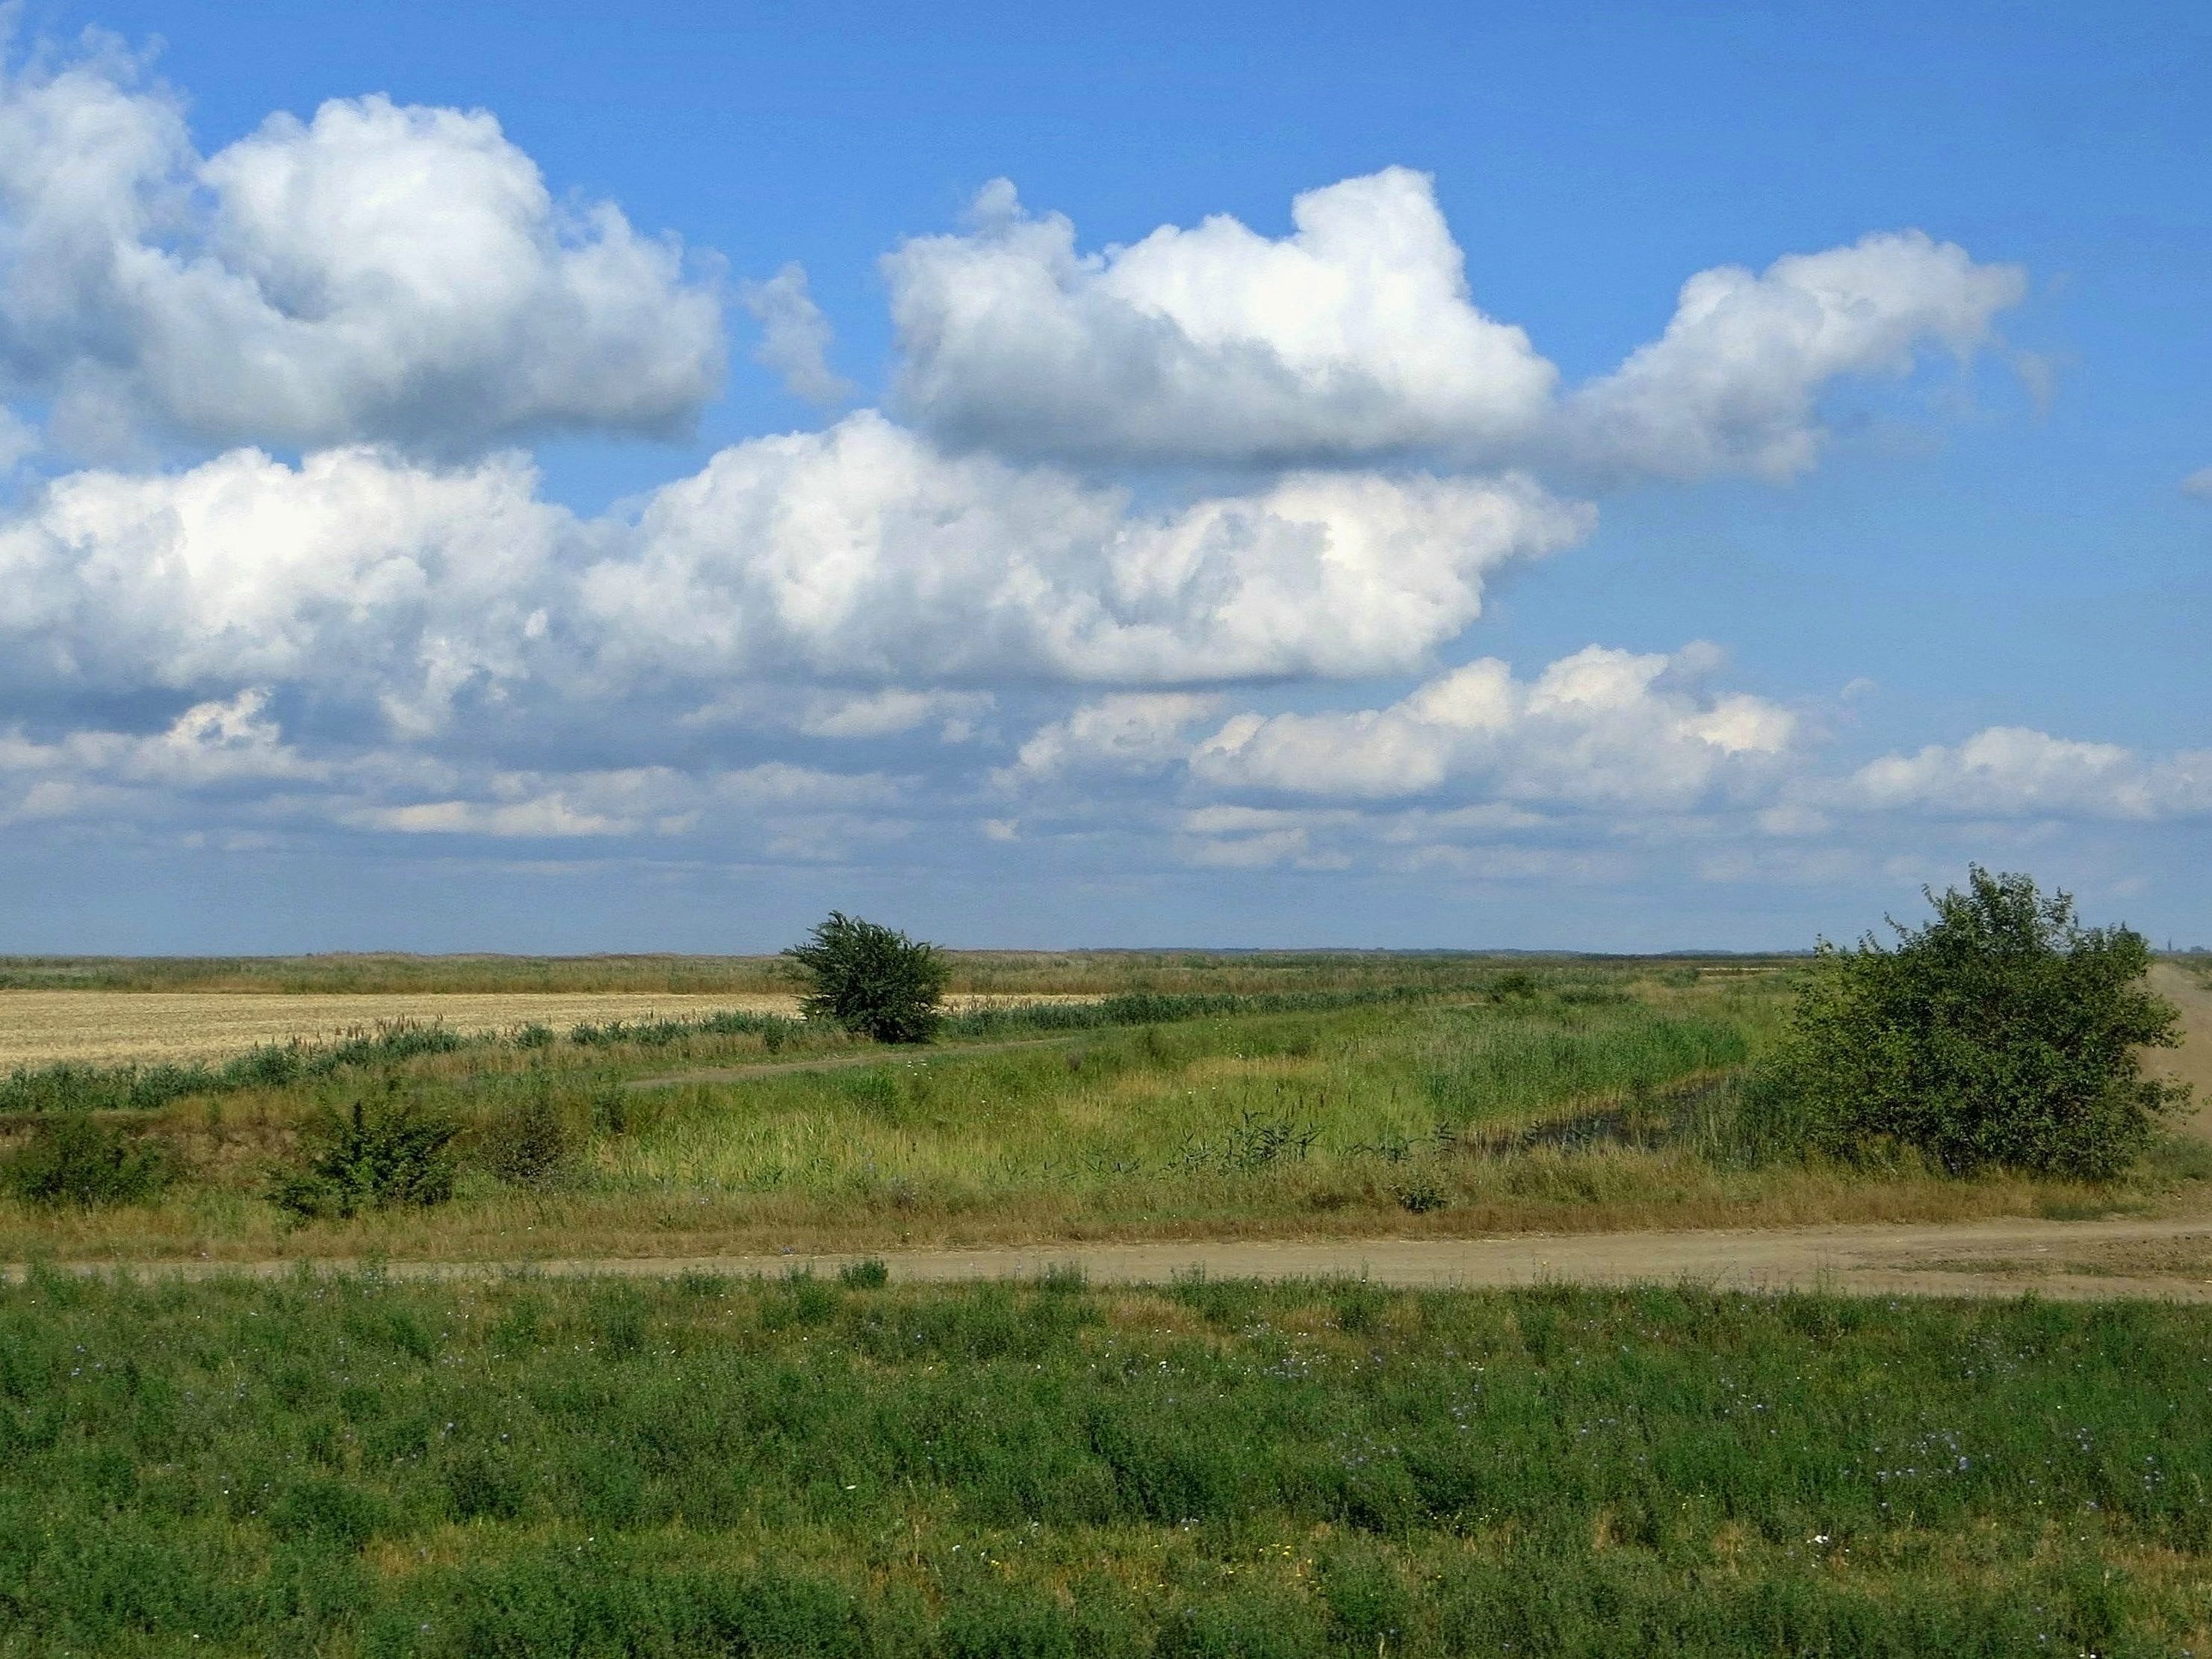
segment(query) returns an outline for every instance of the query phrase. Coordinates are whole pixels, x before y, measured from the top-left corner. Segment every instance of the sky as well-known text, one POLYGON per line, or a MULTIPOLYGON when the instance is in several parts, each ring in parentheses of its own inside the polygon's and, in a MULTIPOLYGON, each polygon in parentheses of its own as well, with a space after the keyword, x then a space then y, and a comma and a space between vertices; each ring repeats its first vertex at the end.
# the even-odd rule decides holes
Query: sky
POLYGON ((0 951, 773 950, 836 906, 955 945, 1771 950, 1857 935, 1982 863, 2075 893, 2087 919, 2212 944, 2212 11, 2178 5, 962 6, 17 3, 0 73, 0 951))

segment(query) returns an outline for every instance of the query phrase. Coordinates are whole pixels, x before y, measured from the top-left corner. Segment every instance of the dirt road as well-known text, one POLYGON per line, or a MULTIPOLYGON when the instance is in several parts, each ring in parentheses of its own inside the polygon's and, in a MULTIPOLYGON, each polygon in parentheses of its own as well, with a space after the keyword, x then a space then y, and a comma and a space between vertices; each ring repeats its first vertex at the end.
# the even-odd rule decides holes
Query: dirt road
MULTIPOLYGON (((1179 1275, 1289 1279, 1354 1277, 1402 1286, 1509 1287, 1566 1282, 1612 1285, 1686 1282, 1740 1291, 1825 1290, 1845 1294, 1987 1297, 2033 1294, 2057 1299, 2149 1297, 2212 1304, 2212 1217, 2063 1222, 2027 1219, 1949 1224, 1450 1239, 1310 1240, 1294 1243, 1212 1241, 891 1251, 884 1254, 895 1282, 938 1282, 1036 1277, 1050 1269, 1075 1267, 1097 1284, 1168 1283, 1179 1275)), ((524 1261, 474 1263, 389 1262, 383 1270, 394 1278, 475 1278, 520 1272, 647 1278, 700 1271, 738 1277, 807 1270, 828 1275, 855 1257, 786 1254, 758 1256, 524 1261)), ((75 1271, 127 1273, 144 1279, 288 1275, 307 1265, 336 1272, 361 1263, 275 1261, 248 1264, 186 1263, 85 1266, 75 1271)))

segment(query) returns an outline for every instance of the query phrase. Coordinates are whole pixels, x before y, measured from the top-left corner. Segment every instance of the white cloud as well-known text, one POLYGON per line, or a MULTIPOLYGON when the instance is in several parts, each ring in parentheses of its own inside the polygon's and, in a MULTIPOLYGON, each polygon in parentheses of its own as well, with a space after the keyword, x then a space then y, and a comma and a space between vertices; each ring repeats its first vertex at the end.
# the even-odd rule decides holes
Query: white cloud
POLYGON ((1687 280, 1664 336, 1637 350, 1618 372, 1576 392, 1565 406, 1566 429, 1574 446, 1602 462, 1685 478, 1736 469, 1784 477, 1812 465, 1821 438, 1814 403, 1820 388, 1840 375, 1906 372, 1918 347, 1932 342, 1964 356, 1987 341, 1995 314, 2017 302, 2025 291, 2025 275, 2017 267, 1976 264, 1962 247, 1910 232, 1869 235, 1853 246, 1777 259, 1763 274, 1732 265, 1702 271, 1687 280))
POLYGON ((964 742, 973 736, 975 722, 993 708, 995 699, 988 693, 894 688, 864 695, 816 694, 809 698, 795 722, 796 730, 810 737, 864 739, 899 735, 934 722, 943 742, 964 742))
POLYGON ((991 692, 894 687, 863 692, 812 689, 787 683, 744 684, 717 696, 712 702, 680 717, 677 724, 686 728, 733 726, 795 732, 815 738, 866 740, 896 737, 933 724, 943 744, 973 742, 997 701, 991 692))
POLYGON ((1015 767, 999 775, 1007 784, 1058 776, 1071 772, 1157 773, 1182 762, 1188 753, 1188 728, 1219 708, 1219 696, 1187 693, 1124 693, 1079 707, 1066 717, 1041 728, 1020 746, 1015 767))
POLYGON ((833 336, 829 322, 810 295, 806 271, 795 261, 785 264, 772 279, 740 284, 737 297, 761 326, 763 336, 755 360, 778 374, 793 395, 823 406, 839 404, 853 394, 853 385, 828 368, 826 355, 833 336))
POLYGON ((1189 760, 1193 776, 1212 787, 1355 799, 1389 799, 1442 793, 1480 793, 1506 801, 1633 805, 1659 810, 1685 810, 1716 790, 1765 775, 1796 739, 1796 717, 1770 702, 1741 694, 1705 694, 1694 681, 1711 665, 1709 650, 1641 655, 1593 646, 1551 665, 1532 682, 1516 682, 1507 665, 1488 658, 1452 671, 1388 708, 1342 713, 1238 715, 1195 749, 1189 760))
POLYGON ((637 520, 580 520, 537 496, 534 471, 513 455, 448 470, 360 448, 319 453, 295 466, 243 450, 175 474, 77 473, 52 483, 0 525, 0 679, 26 685, 221 691, 297 684, 382 712, 398 731, 435 732, 461 700, 625 697, 709 689, 724 709, 762 707, 777 684, 786 726, 824 736, 888 735, 935 719, 956 739, 991 705, 973 683, 989 675, 1124 684, 1404 672, 1474 620, 1488 574, 1510 558, 1548 551, 1583 533, 1590 514, 1521 482, 1293 474, 1260 491, 1139 514, 1122 494, 978 457, 951 458, 870 413, 824 432, 747 441, 651 498, 637 520))
POLYGON ((2184 492, 2199 499, 2212 500, 2212 466, 2206 466, 2191 473, 2183 479, 2180 486, 2184 492))
POLYGON ((547 573, 560 544, 578 533, 567 514, 536 499, 534 471, 511 456, 455 471, 407 465, 368 451, 319 453, 292 468, 255 451, 235 452, 178 475, 82 472, 54 482, 0 530, 0 677, 21 684, 193 690, 302 683, 330 688, 381 706, 396 724, 412 730, 435 727, 457 693, 472 684, 489 690, 522 676, 537 638, 546 632, 547 573))
POLYGON ((1887 756, 1862 768, 1838 793, 1843 805, 1883 811, 1920 809, 1942 816, 2076 817, 2139 820, 2212 814, 2212 750, 2179 753, 2161 760, 2148 759, 2122 746, 2059 738, 2027 727, 1991 727, 1953 747, 1929 745, 1911 755, 1887 756))
POLYGON ((64 773, 117 785, 143 785, 188 790, 271 781, 319 780, 330 775, 330 766, 309 759, 285 743, 279 726, 267 713, 270 694, 264 688, 252 688, 228 699, 193 705, 158 734, 141 735, 94 730, 74 732, 50 744, 27 738, 20 729, 0 734, 0 775, 64 773))
POLYGON ((987 456, 951 457, 872 413, 858 413, 824 432, 752 441, 720 452, 697 477, 665 487, 645 507, 630 544, 584 576, 581 611, 617 672, 700 676, 752 671, 835 678, 933 678, 941 683, 1008 673, 1128 684, 1302 674, 1338 677, 1404 670, 1459 633, 1480 613, 1486 576, 1510 559, 1549 552, 1585 534, 1591 514, 1523 481, 1292 473, 1252 494, 1210 497, 1159 513, 1133 513, 1124 492, 1086 485, 1049 470, 1017 470, 987 456))
POLYGON ((1486 319, 1468 301, 1460 255, 1425 174, 1394 168, 1297 196, 1291 236, 1271 240, 1222 215, 1188 230, 1164 226, 1133 246, 1079 255, 1069 220, 1026 215, 1007 180, 997 180, 977 198, 970 234, 912 239, 884 261, 902 352, 898 400, 935 431, 1016 452, 1236 460, 1370 454, 1471 436, 1506 437, 1540 413, 1556 375, 1519 330, 1486 319))
POLYGON ((1133 245, 1083 255, 1066 217, 1028 216, 1004 179, 979 196, 969 233, 910 240, 884 260, 902 357, 896 398, 923 426, 959 444, 1097 460, 1349 462, 1407 451, 1554 459, 1684 477, 1737 469, 1782 477, 1809 465, 1820 445, 1817 395, 1837 377, 1905 370, 1923 343, 1970 352, 2025 288, 2016 268, 1976 264, 1963 250, 1916 232, 1869 236, 1854 246, 1778 259, 1764 274, 1724 266, 1691 277, 1667 331, 1609 376, 1558 400, 1555 372, 1519 329, 1490 319, 1472 304, 1456 246, 1425 174, 1393 167, 1298 196, 1291 236, 1271 240, 1222 215, 1189 230, 1164 226, 1133 245))
POLYGON ((375 438, 452 449, 526 430, 578 428, 665 432, 684 427, 718 388, 724 355, 720 301, 711 285, 687 280, 673 242, 640 238, 612 204, 556 205, 535 165, 485 112, 396 106, 381 95, 325 102, 308 122, 276 113, 246 138, 204 160, 192 146, 179 100, 110 43, 75 61, 0 69, 0 390, 52 398, 59 433, 76 447, 121 446, 146 428, 202 442, 314 446, 375 438))

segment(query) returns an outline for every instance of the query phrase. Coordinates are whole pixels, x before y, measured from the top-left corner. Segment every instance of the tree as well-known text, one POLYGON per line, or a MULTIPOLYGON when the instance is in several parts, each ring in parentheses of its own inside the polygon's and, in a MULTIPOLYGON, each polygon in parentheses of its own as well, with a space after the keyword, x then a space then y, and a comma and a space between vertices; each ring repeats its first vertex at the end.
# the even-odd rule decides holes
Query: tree
POLYGON ((1801 986, 1790 1032, 1758 1095, 1791 1120, 1796 1139, 1825 1151, 1848 1154, 1885 1141, 1920 1148, 1954 1173, 1995 1166, 2097 1178, 2118 1173, 2144 1149, 2161 1113, 2187 1098, 2188 1090, 2142 1077, 2138 1048, 2179 1044, 2179 1012, 2142 983, 2151 957, 2147 940, 2129 927, 2082 928, 2065 893, 2045 899, 2029 877, 1971 868, 1967 890, 1925 891, 1936 918, 1916 931, 1891 921, 1896 943, 1886 947, 1869 934, 1850 951, 1821 941, 1814 968, 1801 986))
POLYGON ((784 951, 810 974, 812 986, 800 1004, 805 1018, 827 1019, 884 1042, 920 1043, 933 1038, 940 1018, 939 1006, 948 971, 938 948, 885 927, 834 912, 800 944, 784 951))

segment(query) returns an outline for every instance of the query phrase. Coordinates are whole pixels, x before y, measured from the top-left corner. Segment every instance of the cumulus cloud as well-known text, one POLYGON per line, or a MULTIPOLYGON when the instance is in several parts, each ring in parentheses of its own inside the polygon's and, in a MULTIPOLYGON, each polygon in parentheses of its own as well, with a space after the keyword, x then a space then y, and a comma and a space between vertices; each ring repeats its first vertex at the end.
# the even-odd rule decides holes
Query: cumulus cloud
POLYGON ((1954 746, 1929 745, 1911 755, 1886 756, 1862 768, 1838 793, 1843 803, 1865 809, 1925 811, 1942 817, 2040 817, 2144 820, 2212 814, 2212 750, 2185 752, 2161 759, 2149 759, 2120 745, 2064 739, 2025 727, 1991 727, 1954 746))
POLYGON ((1665 334, 1633 354, 1618 372, 1577 392, 1565 405, 1565 429, 1573 446, 1604 462, 1682 478, 1735 470, 1785 477, 1812 465, 1821 437, 1814 403, 1820 388, 1841 375, 1907 372, 1919 347, 1933 343, 1965 356, 1988 340, 1994 316, 2021 299, 2026 278, 2017 267, 1975 264, 1964 249, 1916 232, 1869 235, 1850 246, 1778 259, 1761 274, 1735 265, 1700 271, 1686 283, 1665 334))
POLYGON ((124 444, 145 429, 200 442, 319 446, 373 438, 452 450, 537 429, 589 428, 665 433, 685 426, 718 388, 724 355, 720 301, 710 283, 688 279, 673 241, 640 237, 612 204, 557 205, 534 164, 485 112, 398 106, 381 95, 326 101, 308 122, 276 113, 246 137, 206 158, 194 149, 179 99, 113 45, 98 45, 87 57, 0 69, 0 391, 52 400, 56 427, 78 447, 124 444))
POLYGON ((1838 376, 1901 371, 1927 343, 1966 353, 1986 340, 1994 315, 2021 297, 2023 276, 1914 232, 1868 237, 1855 246, 1778 259, 1764 274, 1724 266, 1692 276, 1666 332, 1611 374, 1560 399, 1556 371, 1519 329, 1489 319, 1469 298, 1462 259, 1425 173, 1395 167, 1302 194, 1292 203, 1293 233, 1272 240, 1223 215, 1189 229, 1164 226, 1133 245, 1083 254, 1065 216, 1028 215, 1005 179, 984 190, 967 234, 912 239, 884 260, 902 354, 896 399, 927 428, 957 444, 1092 460, 1346 463, 1407 451, 1558 459, 1686 477, 1736 469, 1783 476, 1808 465, 1819 447, 1818 394, 1838 376))
POLYGON ((402 731, 435 731, 460 699, 494 703, 522 692, 584 698, 783 682, 782 723, 823 736, 884 735, 935 719, 957 726, 989 706, 974 681, 990 675, 1129 684, 1405 672, 1474 620, 1491 572, 1583 534, 1589 514, 1522 481, 1291 474, 1259 491, 1139 513, 1124 494, 981 457, 949 457, 878 416, 863 413, 823 433, 749 441, 651 497, 635 520, 582 520, 539 498, 531 465, 514 455, 447 469, 362 448, 317 453, 295 465, 241 450, 173 474, 78 473, 52 483, 0 526, 0 682, 124 691, 299 684, 380 709, 402 731))
POLYGON ((902 350, 898 400, 932 428, 962 441, 1040 453, 1234 460, 1372 454, 1452 439, 1507 437, 1540 414, 1557 374, 1519 330, 1486 319, 1469 301, 1461 256, 1425 174, 1394 168, 1297 196, 1291 236, 1271 240, 1222 215, 1189 230, 1164 226, 1133 246, 1081 255, 1067 218, 1026 214, 1008 180, 997 180, 978 197, 970 234, 912 239, 884 260, 902 350))
POLYGON ((853 385, 829 368, 826 354, 833 336, 829 321, 811 296, 805 269, 795 262, 787 263, 769 280, 740 284, 737 297, 762 328, 762 338, 755 359, 780 375, 793 395, 821 405, 836 404, 852 395, 853 385))
POLYGON ((2206 466, 2190 474, 2182 480, 2181 486, 2184 492, 2199 499, 2212 500, 2212 466, 2206 466))
POLYGON ((379 706, 403 730, 434 727, 465 687, 489 693, 523 676, 534 643, 547 632, 548 577, 561 543, 579 534, 567 514, 537 499, 533 470, 514 456, 452 471, 405 464, 364 449, 319 453, 291 467, 256 451, 238 451, 176 475, 81 472, 52 483, 0 529, 0 682, 124 691, 151 688, 191 690, 294 683, 323 686, 379 706))
POLYGON ((1479 616, 1486 578, 1504 562, 1565 546, 1586 532, 1591 515, 1523 480, 1291 473, 1251 494, 1212 496, 1158 512, 1133 511, 1126 493, 979 455, 951 456, 870 411, 822 432, 754 441, 721 451, 699 475, 661 489, 645 507, 625 548, 584 574, 580 610, 613 665, 630 674, 726 674, 742 666, 805 677, 895 679, 921 672, 943 683, 1004 674, 1134 684, 1296 675, 1336 677, 1404 671, 1479 616))
POLYGON ((1506 663, 1486 658, 1431 681, 1390 707, 1350 712, 1238 715, 1198 746, 1189 757, 1193 777, 1217 789, 1376 800, 1455 793, 1483 794, 1503 801, 1633 805, 1681 811, 1729 785, 1758 775, 1791 749, 1797 725, 1790 712, 1752 696, 1705 693, 1695 682, 1711 665, 1711 652, 1695 647, 1671 657, 1592 647, 1552 664, 1530 682, 1517 681, 1506 663))

